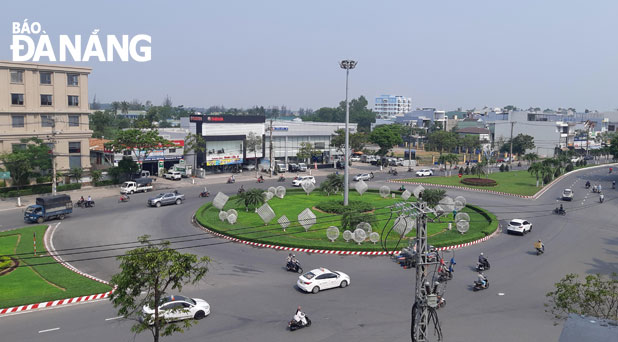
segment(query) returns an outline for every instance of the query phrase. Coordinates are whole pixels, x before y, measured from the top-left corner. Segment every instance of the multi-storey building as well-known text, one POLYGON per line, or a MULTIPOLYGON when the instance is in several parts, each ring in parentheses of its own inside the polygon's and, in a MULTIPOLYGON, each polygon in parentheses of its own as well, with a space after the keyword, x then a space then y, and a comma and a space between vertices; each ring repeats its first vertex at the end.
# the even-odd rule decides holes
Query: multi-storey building
POLYGON ((58 172, 75 168, 90 169, 89 142, 92 132, 89 128, 88 89, 88 76, 91 72, 91 68, 18 62, 0 61, 0 153, 10 152, 24 146, 20 139, 34 137, 39 138, 51 144, 55 141, 53 148, 58 172))
POLYGON ((411 99, 402 96, 386 95, 382 95, 375 98, 374 110, 379 117, 386 118, 390 117, 401 116, 408 112, 412 110, 412 105, 411 99))

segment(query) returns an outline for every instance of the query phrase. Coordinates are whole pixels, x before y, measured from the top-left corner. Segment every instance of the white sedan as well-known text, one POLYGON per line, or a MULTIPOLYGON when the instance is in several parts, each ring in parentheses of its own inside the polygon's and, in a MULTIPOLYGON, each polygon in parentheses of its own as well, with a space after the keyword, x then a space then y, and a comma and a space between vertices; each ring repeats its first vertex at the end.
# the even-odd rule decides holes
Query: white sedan
POLYGON ((352 179, 355 181, 361 181, 359 180, 367 181, 371 179, 372 177, 373 179, 372 174, 365 173, 363 174, 358 174, 352 179))
POLYGON ((430 176, 432 176, 433 175, 433 171, 429 169, 421 169, 415 173, 417 177, 430 176))
MULTIPOLYGON (((159 316, 166 321, 175 321, 194 318, 194 319, 198 320, 203 318, 210 314, 210 305, 205 300, 194 298, 190 298, 178 295, 173 295, 163 298, 159 307, 159 316)), ((153 324, 154 320, 154 309, 149 307, 147 304, 143 308, 143 315, 142 319, 146 320, 149 324, 153 324)))
POLYGON ((532 229, 531 224, 529 221, 521 219, 514 219, 509 222, 507 229, 507 233, 511 234, 519 234, 523 235, 526 233, 530 232, 532 229))
POLYGON ((345 273, 337 271, 331 271, 325 268, 318 268, 320 269, 315 269, 300 276, 297 282, 297 286, 302 290, 306 292, 311 292, 315 294, 322 290, 339 287, 344 288, 350 284, 350 277, 345 273))

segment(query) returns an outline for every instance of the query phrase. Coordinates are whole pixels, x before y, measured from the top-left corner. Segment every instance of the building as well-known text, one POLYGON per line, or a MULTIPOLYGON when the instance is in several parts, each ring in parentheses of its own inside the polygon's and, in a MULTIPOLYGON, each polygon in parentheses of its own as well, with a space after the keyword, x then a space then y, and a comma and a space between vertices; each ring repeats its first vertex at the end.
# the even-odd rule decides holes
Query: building
POLYGON ((90 138, 89 141, 90 158, 91 170, 100 170, 107 169, 114 166, 114 155, 112 151, 106 148, 105 149, 105 144, 111 142, 111 140, 94 138, 90 138))
MULTIPOLYGON (((345 123, 321 122, 304 122, 303 121, 272 121, 273 143, 273 159, 286 163, 295 162, 304 162, 304 160, 298 160, 297 155, 303 143, 310 143, 313 148, 318 151, 318 155, 313 157, 311 162, 324 163, 332 163, 336 156, 342 155, 343 157, 344 153, 331 146, 331 140, 336 131, 340 129, 345 130, 345 123)), ((357 132, 357 124, 352 122, 349 126, 350 134, 357 132)), ((267 148, 266 155, 269 156, 269 137, 266 137, 267 148)), ((269 129, 270 124, 268 121, 265 129, 269 129)))
POLYGON ((412 110, 412 105, 411 98, 407 98, 402 96, 386 95, 382 95, 375 98, 374 109, 378 117, 388 118, 389 117, 402 116, 408 112, 412 110))
POLYGON ((491 134, 490 130, 486 128, 472 127, 466 127, 464 128, 457 128, 456 133, 460 136, 466 136, 470 135, 473 136, 477 136, 480 143, 480 149, 483 151, 490 151, 491 147, 491 134))
POLYGON ((32 63, 0 61, 0 153, 10 152, 24 145, 19 139, 37 137, 53 145, 57 169, 59 173, 74 168, 90 169, 89 139, 93 132, 89 129, 88 86, 88 76, 91 72, 91 68, 32 63), (52 137, 52 130, 56 133, 52 137))
POLYGON ((446 115, 445 111, 439 111, 434 108, 422 108, 406 113, 402 116, 396 118, 394 122, 424 128, 428 128, 432 125, 439 125, 444 130, 450 130, 448 117, 446 115))

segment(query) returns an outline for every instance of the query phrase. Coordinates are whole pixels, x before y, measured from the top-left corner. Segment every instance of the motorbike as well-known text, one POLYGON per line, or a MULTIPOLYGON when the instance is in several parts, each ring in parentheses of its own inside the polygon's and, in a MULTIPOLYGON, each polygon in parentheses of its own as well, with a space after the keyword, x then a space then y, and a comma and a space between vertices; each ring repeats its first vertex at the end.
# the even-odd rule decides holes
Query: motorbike
POLYGON ((413 170, 410 166, 407 171, 408 172, 413 172, 413 170))
POLYGON ((129 195, 121 195, 118 201, 118 203, 123 202, 128 202, 130 199, 129 195))
POLYGON ((612 183, 612 189, 616 189, 616 184, 614 180, 612 183))
POLYGON ((448 270, 449 269, 445 267, 443 271, 439 272, 438 282, 445 282, 453 278, 453 273, 448 270))
POLYGON ((85 201, 84 204, 84 206, 82 207, 87 208, 91 208, 95 207, 95 202, 91 200, 92 201, 85 201))
POLYGON ((604 196, 602 193, 599 197, 599 202, 602 203, 604 202, 604 196))
POLYGON ((235 183, 235 179, 231 178, 228 178, 227 183, 230 184, 235 183))
POLYGON ((202 191, 199 195, 199 197, 208 197, 210 196, 210 192, 208 191, 202 191))
POLYGON ((473 291, 477 291, 487 289, 489 286, 489 281, 487 280, 485 281, 486 285, 484 286, 483 286, 481 281, 474 281, 474 284, 473 291))
POLYGON ((74 206, 77 207, 84 208, 85 203, 86 201, 79 200, 77 201, 76 201, 74 206))
POLYGON ((278 178, 278 182, 285 182, 285 177, 281 176, 278 178))
POLYGON ((305 318, 307 322, 306 324, 301 323, 303 322, 298 322, 295 320, 294 319, 289 322, 288 326, 291 332, 302 328, 311 326, 311 321, 308 316, 305 316, 305 318))
POLYGON ((262 178, 257 178, 257 183, 263 183, 264 181, 264 179, 262 178))
POLYGON ((303 273, 303 270, 298 260, 294 262, 288 262, 286 266, 287 271, 295 272, 301 274, 303 273))
POLYGON ((437 306, 436 308, 438 309, 442 307, 446 306, 446 302, 445 298, 439 295, 437 297, 437 306))
POLYGON ((545 251, 541 248, 536 248, 537 252, 537 256, 543 254, 544 252, 545 251))
POLYGON ((403 186, 402 186, 397 190, 402 192, 407 190, 406 189, 404 186, 403 186))
POLYGON ((476 270, 479 272, 483 271, 488 270, 490 269, 490 265, 488 261, 486 259, 484 263, 478 262, 477 263, 476 270))
POLYGON ((245 189, 244 188, 240 188, 237 193, 239 195, 245 192, 245 189))
POLYGON ((563 208, 562 210, 559 208, 555 208, 553 212, 555 213, 553 214, 566 215, 566 212, 563 208))

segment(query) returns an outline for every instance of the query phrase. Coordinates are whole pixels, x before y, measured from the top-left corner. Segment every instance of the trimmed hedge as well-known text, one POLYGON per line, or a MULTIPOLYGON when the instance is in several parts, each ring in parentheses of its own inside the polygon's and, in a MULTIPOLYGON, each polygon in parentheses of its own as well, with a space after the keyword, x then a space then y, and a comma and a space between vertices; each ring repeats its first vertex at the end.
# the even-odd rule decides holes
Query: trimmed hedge
POLYGON ((343 214, 344 212, 351 211, 362 213, 367 212, 374 210, 374 207, 369 203, 364 202, 360 201, 349 201, 348 205, 349 206, 345 207, 342 200, 333 200, 321 202, 315 205, 316 208, 324 212, 336 214, 343 214))
POLYGON ((497 184, 496 180, 485 178, 465 178, 461 180, 461 183, 468 185, 479 186, 496 186, 497 184))
MULTIPOLYGON (((0 189, 0 197, 16 197, 32 195, 41 194, 52 193, 52 184, 37 184, 24 189, 18 190, 12 187, 10 188, 0 189), (1 191, 7 189, 9 191, 1 191)), ((82 185, 81 183, 71 183, 73 184, 58 185, 56 191, 66 191, 71 190, 80 189, 82 185)))
POLYGON ((114 182, 114 180, 105 180, 103 181, 95 182, 94 185, 95 187, 106 186, 118 184, 117 182, 114 182))

